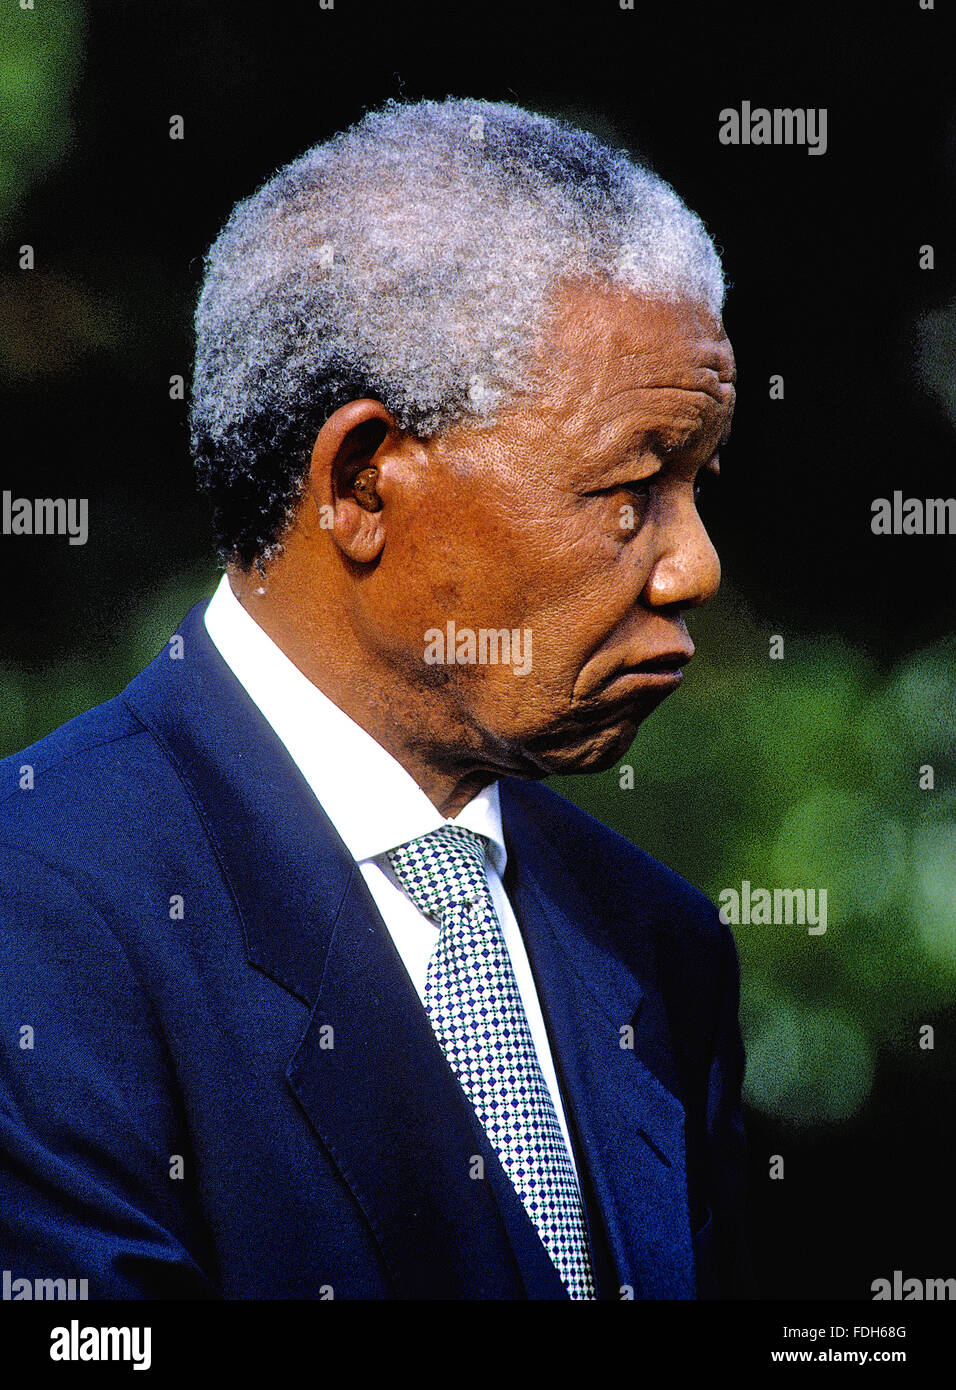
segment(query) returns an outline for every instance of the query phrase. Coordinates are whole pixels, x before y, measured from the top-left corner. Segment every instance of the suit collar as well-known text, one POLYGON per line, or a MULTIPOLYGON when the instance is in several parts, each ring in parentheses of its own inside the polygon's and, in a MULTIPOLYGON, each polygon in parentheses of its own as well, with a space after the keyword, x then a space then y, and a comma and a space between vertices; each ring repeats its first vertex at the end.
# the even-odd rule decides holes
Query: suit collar
POLYGON ((333 925, 350 884, 354 863, 288 753, 212 644, 202 620, 204 603, 192 609, 179 628, 181 646, 167 648, 130 684, 121 696, 162 746, 175 767, 204 824, 221 871, 238 909, 250 962, 311 1006, 315 1002, 333 925), (312 910, 303 918, 301 903, 312 910))
MULTIPOLYGON (((371 858, 441 827, 446 820, 407 771, 382 745, 323 693, 297 667, 239 603, 224 575, 204 615, 204 624, 215 648, 278 736, 356 863, 371 858)), ((472 799, 457 821, 485 836, 499 873, 503 873, 505 855, 497 788, 494 782, 472 799)))

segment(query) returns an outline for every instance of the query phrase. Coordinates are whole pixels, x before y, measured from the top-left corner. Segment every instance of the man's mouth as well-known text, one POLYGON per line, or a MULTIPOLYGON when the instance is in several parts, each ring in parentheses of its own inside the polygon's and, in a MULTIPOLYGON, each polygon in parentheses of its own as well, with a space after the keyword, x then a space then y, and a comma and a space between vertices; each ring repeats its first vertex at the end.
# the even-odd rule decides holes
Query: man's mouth
POLYGON ((589 724, 620 719, 632 706, 637 710, 644 704, 654 705, 678 687, 684 678, 682 668, 692 657, 694 649, 691 647, 659 654, 621 671, 607 682, 601 697, 592 704, 579 706, 575 712, 577 718, 589 724))
POLYGON ((619 675, 619 679, 628 679, 632 677, 646 677, 651 679, 662 677, 679 683, 682 677, 682 669, 693 656, 696 651, 688 636, 687 644, 651 655, 633 666, 624 669, 619 675))

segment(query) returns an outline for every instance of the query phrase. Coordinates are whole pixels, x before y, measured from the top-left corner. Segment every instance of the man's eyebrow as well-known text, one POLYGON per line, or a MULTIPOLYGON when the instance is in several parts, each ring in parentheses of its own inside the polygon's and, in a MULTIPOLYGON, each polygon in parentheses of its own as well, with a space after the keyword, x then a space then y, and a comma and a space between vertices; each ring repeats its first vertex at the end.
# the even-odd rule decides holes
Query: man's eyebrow
MULTIPOLYGON (((606 461, 613 466, 636 452, 651 451, 663 459, 692 446, 697 438, 707 428, 704 424, 689 420, 679 425, 654 423, 647 420, 634 420, 619 432, 608 431, 601 451, 602 462, 606 461)), ((715 451, 725 445, 730 437, 732 426, 732 416, 715 447, 715 451)))
MULTIPOLYGON (((707 432, 706 426, 701 425, 697 427, 691 427, 686 430, 673 430, 656 427, 643 431, 643 436, 651 447, 664 459, 694 447, 707 432)), ((714 452, 725 446, 731 435, 731 422, 729 422, 714 447, 714 452)))

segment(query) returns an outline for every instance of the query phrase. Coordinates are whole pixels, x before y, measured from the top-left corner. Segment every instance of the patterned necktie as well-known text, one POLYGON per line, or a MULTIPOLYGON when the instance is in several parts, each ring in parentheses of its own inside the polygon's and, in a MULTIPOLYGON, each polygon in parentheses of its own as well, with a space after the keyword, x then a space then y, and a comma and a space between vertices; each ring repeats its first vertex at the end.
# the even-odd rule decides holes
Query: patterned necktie
POLYGON ((421 912, 439 925, 439 937, 428 962, 424 1004, 441 1047, 537 1230, 572 1299, 593 1299, 594 1289, 583 1212, 574 1171, 548 1087, 544 1079, 485 873, 484 839, 463 827, 448 825, 389 852, 388 857, 398 879, 421 912))

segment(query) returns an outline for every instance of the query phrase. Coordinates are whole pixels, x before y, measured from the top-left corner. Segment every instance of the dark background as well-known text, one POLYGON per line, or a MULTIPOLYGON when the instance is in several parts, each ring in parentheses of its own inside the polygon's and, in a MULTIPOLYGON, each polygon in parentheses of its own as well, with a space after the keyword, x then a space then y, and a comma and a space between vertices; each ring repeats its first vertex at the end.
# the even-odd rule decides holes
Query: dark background
POLYGON ((704 625, 698 689, 681 716, 661 713, 639 740, 649 761, 639 806, 620 794, 616 775, 564 782, 561 789, 708 889, 777 871, 818 807, 805 875, 892 859, 898 871, 873 902, 851 885, 827 938, 783 937, 771 948, 741 932, 746 1037, 757 1042, 749 1103, 755 1259, 766 1296, 869 1298, 870 1281, 898 1269, 921 1278, 956 1274, 952 1240, 954 954, 951 903, 954 801, 952 635, 956 576, 953 537, 873 537, 869 523, 876 496, 953 496, 953 191, 956 161, 953 27, 945 14, 906 4, 768 6, 614 3, 467 5, 335 0, 335 7, 37 3, 37 10, 4 15, 9 150, 3 177, 4 452, 1 485, 17 496, 88 496, 91 539, 81 548, 57 538, 1 538, 0 683, 5 753, 120 688, 217 576, 205 502, 193 488, 183 401, 169 399, 169 377, 190 374, 191 316, 205 250, 233 206, 277 167, 388 98, 457 95, 505 100, 573 120, 643 155, 705 219, 723 253, 731 286, 725 317, 741 379, 735 428, 708 515, 728 584, 704 625), (718 111, 747 99, 757 106, 828 108, 828 151, 719 145, 718 111), (772 1035, 812 1052, 832 1013, 846 1030, 845 1053, 818 1052, 813 1081, 773 1089, 786 1059, 759 1041, 768 1014, 799 1022, 772 1035), (926 898, 943 938, 926 959, 898 946, 900 932, 926 944, 926 898), (930 810, 914 796, 914 768, 936 762, 939 793, 930 810), (767 662, 768 636, 786 635, 790 664, 767 662), (915 1029, 935 1025, 935 1051, 915 1051, 915 1029), (21 244, 35 245, 36 271, 16 268, 21 244), (785 1156, 785 1180, 768 1180, 769 1155, 785 1156), (935 246, 935 270, 919 270, 919 246, 935 246), (773 823, 776 849, 761 859, 760 834, 773 823), (847 1098, 840 1086, 855 1067, 864 1081, 847 1098), (184 116, 185 139, 168 139, 172 114, 184 116), (784 401, 768 399, 773 373, 785 379, 784 401))

